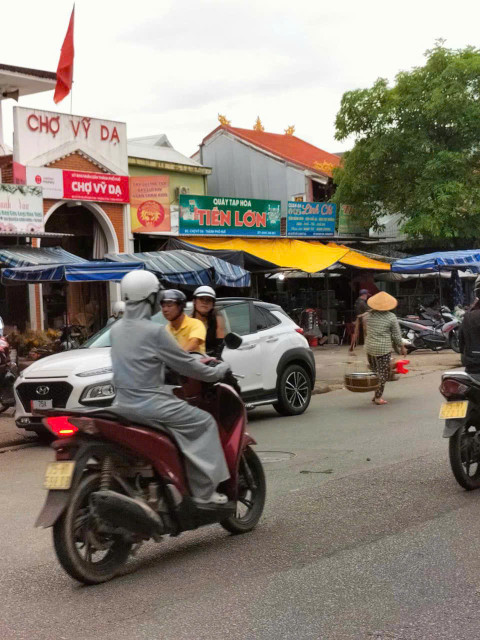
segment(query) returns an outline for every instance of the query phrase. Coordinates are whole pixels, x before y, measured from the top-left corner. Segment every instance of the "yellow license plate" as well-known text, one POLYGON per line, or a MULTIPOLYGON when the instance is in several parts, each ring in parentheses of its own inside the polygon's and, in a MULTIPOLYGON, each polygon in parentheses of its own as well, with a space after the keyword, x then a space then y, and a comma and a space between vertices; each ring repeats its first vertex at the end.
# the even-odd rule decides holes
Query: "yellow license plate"
POLYGON ((468 401, 457 401, 453 402, 448 402, 442 403, 440 410, 439 419, 460 419, 466 417, 468 405, 468 401))
POLYGON ((71 485, 76 462, 72 461, 67 461, 65 462, 53 462, 48 464, 45 474, 44 483, 44 488, 50 490, 69 490, 71 485))

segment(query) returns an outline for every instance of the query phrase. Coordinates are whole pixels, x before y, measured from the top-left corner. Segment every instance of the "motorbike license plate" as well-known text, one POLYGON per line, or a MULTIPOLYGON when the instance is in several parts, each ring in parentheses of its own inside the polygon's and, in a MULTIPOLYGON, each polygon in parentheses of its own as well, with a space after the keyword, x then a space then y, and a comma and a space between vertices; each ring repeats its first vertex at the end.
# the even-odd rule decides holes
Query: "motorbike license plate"
POLYGON ((72 461, 66 461, 64 462, 53 462, 48 464, 45 474, 44 483, 44 488, 50 490, 69 490, 71 485, 76 462, 72 461))
POLYGON ((468 401, 456 401, 454 402, 446 402, 442 403, 440 410, 439 419, 458 419, 466 417, 468 405, 468 401))
POLYGON ((31 408, 32 410, 39 409, 48 409, 53 408, 53 401, 51 400, 34 400, 32 401, 31 402, 31 408))

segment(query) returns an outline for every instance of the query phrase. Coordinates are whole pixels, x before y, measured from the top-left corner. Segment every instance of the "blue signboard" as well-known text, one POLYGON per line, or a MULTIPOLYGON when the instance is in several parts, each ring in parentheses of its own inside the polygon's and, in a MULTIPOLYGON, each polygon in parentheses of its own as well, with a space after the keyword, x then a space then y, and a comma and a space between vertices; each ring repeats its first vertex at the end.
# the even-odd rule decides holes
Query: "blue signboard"
POLYGON ((292 236, 333 236, 335 232, 336 212, 336 204, 315 202, 301 202, 289 201, 287 204, 287 235, 292 236))

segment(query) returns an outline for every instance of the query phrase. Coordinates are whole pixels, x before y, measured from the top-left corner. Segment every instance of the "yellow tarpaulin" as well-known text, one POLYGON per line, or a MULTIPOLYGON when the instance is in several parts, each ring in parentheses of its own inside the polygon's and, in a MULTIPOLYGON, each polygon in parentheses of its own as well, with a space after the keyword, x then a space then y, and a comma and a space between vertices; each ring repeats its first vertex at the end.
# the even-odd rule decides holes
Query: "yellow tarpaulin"
POLYGON ((324 270, 339 261, 351 251, 345 247, 330 247, 320 243, 311 243, 285 238, 230 238, 226 239, 220 238, 195 238, 187 239, 192 244, 208 249, 238 250, 247 252, 282 267, 302 270, 308 273, 313 273, 324 270))
POLYGON ((244 251, 282 267, 313 273, 322 271, 338 262, 361 269, 391 270, 390 264, 376 260, 348 248, 348 247, 331 242, 326 245, 318 241, 308 242, 285 238, 196 238, 188 238, 189 243, 208 249, 235 250, 244 251))
POLYGON ((356 251, 349 249, 343 245, 337 245, 336 243, 330 242, 327 246, 348 249, 348 253, 340 259, 340 262, 345 265, 352 266, 361 269, 390 270, 392 266, 388 263, 371 258, 356 251))

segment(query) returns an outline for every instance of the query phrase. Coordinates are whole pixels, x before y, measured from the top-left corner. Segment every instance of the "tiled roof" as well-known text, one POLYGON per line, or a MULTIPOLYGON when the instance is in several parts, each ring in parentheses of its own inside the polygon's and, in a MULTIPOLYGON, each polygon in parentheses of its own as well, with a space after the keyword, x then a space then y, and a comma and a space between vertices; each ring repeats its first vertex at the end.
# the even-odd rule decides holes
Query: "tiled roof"
POLYGON ((213 135, 220 130, 224 130, 245 141, 293 164, 301 166, 321 175, 326 175, 331 177, 332 173, 329 165, 336 167, 341 164, 341 159, 336 155, 327 152, 293 135, 279 134, 220 125, 203 140, 204 143, 213 135))

